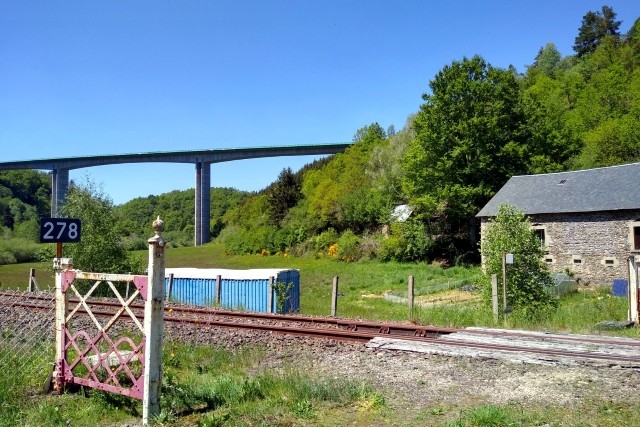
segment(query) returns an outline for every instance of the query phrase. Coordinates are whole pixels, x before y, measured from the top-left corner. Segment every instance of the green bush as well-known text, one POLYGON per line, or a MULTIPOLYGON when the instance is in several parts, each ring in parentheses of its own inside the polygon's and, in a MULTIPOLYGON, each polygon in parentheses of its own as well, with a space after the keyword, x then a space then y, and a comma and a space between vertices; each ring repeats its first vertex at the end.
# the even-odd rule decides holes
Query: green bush
POLYGON ((41 248, 41 245, 30 240, 19 238, 13 238, 8 240, 0 241, 0 265, 20 263, 35 261, 39 259, 39 252, 41 248))
POLYGON ((359 249, 360 243, 360 238, 351 231, 347 230, 342 234, 338 240, 338 257, 342 260, 346 262, 350 262, 358 260, 360 257, 360 253, 359 249))
POLYGON ((411 262, 426 261, 434 246, 434 242, 428 235, 425 226, 421 222, 412 220, 402 223, 393 223, 390 228, 390 235, 381 241, 380 259, 384 261, 389 261, 393 260, 401 262, 411 262))
MULTIPOLYGON (((547 310, 557 306, 557 300, 546 291, 544 287, 553 286, 553 280, 546 265, 542 260, 544 250, 540 241, 531 228, 531 223, 522 211, 511 205, 500 205, 497 216, 491 221, 482 244, 482 254, 485 260, 485 268, 487 276, 494 274, 502 277, 502 262, 503 254, 510 253, 514 255, 514 263, 507 266, 507 305, 526 317, 535 317, 547 310)), ((484 300, 487 305, 491 304, 491 286, 484 286, 484 300)))
POLYGON ((232 254, 238 255, 260 253, 264 251, 271 253, 281 250, 277 243, 278 241, 277 237, 278 229, 274 226, 263 225, 249 229, 243 229, 239 227, 227 227, 221 234, 220 239, 225 243, 227 251, 232 254))
POLYGON ((319 234, 315 239, 315 250, 318 252, 325 252, 329 247, 337 242, 339 237, 335 229, 330 228, 319 234))

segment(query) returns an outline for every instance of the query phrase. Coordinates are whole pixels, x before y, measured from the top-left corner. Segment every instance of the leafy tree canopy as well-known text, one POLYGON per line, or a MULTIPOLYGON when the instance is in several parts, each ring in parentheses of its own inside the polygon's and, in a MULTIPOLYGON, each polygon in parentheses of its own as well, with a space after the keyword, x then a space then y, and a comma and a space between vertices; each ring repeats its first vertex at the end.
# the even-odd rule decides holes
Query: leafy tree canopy
POLYGON ((583 18, 581 27, 579 29, 579 33, 575 40, 573 48, 579 57, 593 52, 605 36, 612 36, 618 39, 620 35, 618 31, 621 21, 615 21, 616 14, 610 6, 603 6, 601 10, 597 12, 589 11, 583 18))
MULTIPOLYGON (((115 226, 116 222, 112 201, 106 194, 91 181, 87 180, 86 184, 70 186, 65 203, 61 208, 62 216, 70 218, 80 218, 82 226, 82 233, 81 242, 66 244, 64 248, 66 256, 73 258, 75 267, 85 271, 112 273, 143 273, 143 266, 140 261, 130 257, 122 242, 115 226)), ((147 219, 150 225, 153 218, 147 219)))

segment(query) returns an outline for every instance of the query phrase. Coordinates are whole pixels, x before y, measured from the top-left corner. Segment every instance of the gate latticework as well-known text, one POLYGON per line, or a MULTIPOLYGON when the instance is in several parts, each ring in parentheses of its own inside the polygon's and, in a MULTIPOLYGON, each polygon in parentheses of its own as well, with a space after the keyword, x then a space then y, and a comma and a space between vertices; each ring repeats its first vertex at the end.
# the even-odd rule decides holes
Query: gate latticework
POLYGON ((145 335, 143 323, 139 320, 144 313, 132 307, 133 302, 147 301, 147 276, 91 273, 64 270, 62 274, 62 300, 67 309, 61 311, 65 319, 60 319, 60 345, 62 353, 57 362, 57 383, 59 387, 70 384, 77 384, 139 399, 143 399, 145 335), (92 305, 93 295, 99 295, 101 301, 106 301, 116 307, 115 311, 92 305), (104 296, 111 297, 107 301, 104 296))
POLYGON ((161 236, 165 226, 159 217, 152 223, 155 234, 149 241, 148 276, 93 273, 87 273, 70 269, 73 262, 70 258, 54 258, 54 268, 56 272, 56 366, 55 377, 57 390, 62 390, 67 384, 78 384, 142 400, 142 423, 147 426, 150 416, 160 414, 160 393, 162 373, 162 354, 165 264, 164 249, 166 242, 161 236), (98 308, 95 297, 112 297, 106 301, 115 309, 98 308), (134 307, 135 300, 145 303, 134 307))

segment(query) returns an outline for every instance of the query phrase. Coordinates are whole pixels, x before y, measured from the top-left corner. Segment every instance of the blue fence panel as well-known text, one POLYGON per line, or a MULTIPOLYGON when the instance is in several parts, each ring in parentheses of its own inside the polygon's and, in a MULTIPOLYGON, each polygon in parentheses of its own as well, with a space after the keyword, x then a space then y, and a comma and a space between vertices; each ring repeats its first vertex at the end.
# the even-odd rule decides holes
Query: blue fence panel
MULTIPOLYGON (((284 300, 283 307, 278 307, 277 289, 273 289, 271 297, 273 313, 281 313, 300 312, 300 287, 299 272, 295 270, 256 270, 242 271, 203 269, 167 269, 167 276, 174 271, 179 272, 178 277, 174 274, 170 299, 171 301, 200 306, 213 306, 216 302, 216 275, 221 275, 220 297, 220 306, 224 308, 261 312, 268 312, 270 295, 269 294, 272 276, 276 282, 292 283, 284 300), (225 274, 235 278, 224 278, 225 274), (237 278, 245 276, 252 278, 237 278), (255 278, 261 274, 262 278, 255 278)), ((165 278, 165 291, 168 292, 168 278, 165 278)))
POLYGON ((221 306, 228 308, 260 312, 267 312, 268 304, 267 295, 268 297, 268 279, 250 279, 246 280, 228 279, 223 278, 221 290, 221 306))
MULTIPOLYGON (((288 290, 288 294, 284 301, 282 309, 278 311, 277 304, 274 304, 274 311, 282 313, 292 313, 300 311, 300 287, 299 272, 296 270, 288 270, 279 273, 277 277, 277 282, 282 282, 286 284, 291 283, 291 287, 288 290)), ((274 301, 276 300, 276 296, 274 294, 274 301)))

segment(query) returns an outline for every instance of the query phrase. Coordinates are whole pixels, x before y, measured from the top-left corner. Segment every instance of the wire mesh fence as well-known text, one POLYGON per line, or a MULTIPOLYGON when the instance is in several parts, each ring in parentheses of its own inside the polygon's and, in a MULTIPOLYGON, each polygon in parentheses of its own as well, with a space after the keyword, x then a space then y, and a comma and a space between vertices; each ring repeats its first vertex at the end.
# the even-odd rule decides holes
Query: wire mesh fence
POLYGON ((55 297, 53 293, 47 292, 32 292, 6 291, 2 290, 0 294, 0 371, 6 375, 9 385, 19 382, 21 387, 26 385, 34 392, 42 389, 53 366, 55 351, 55 297))

